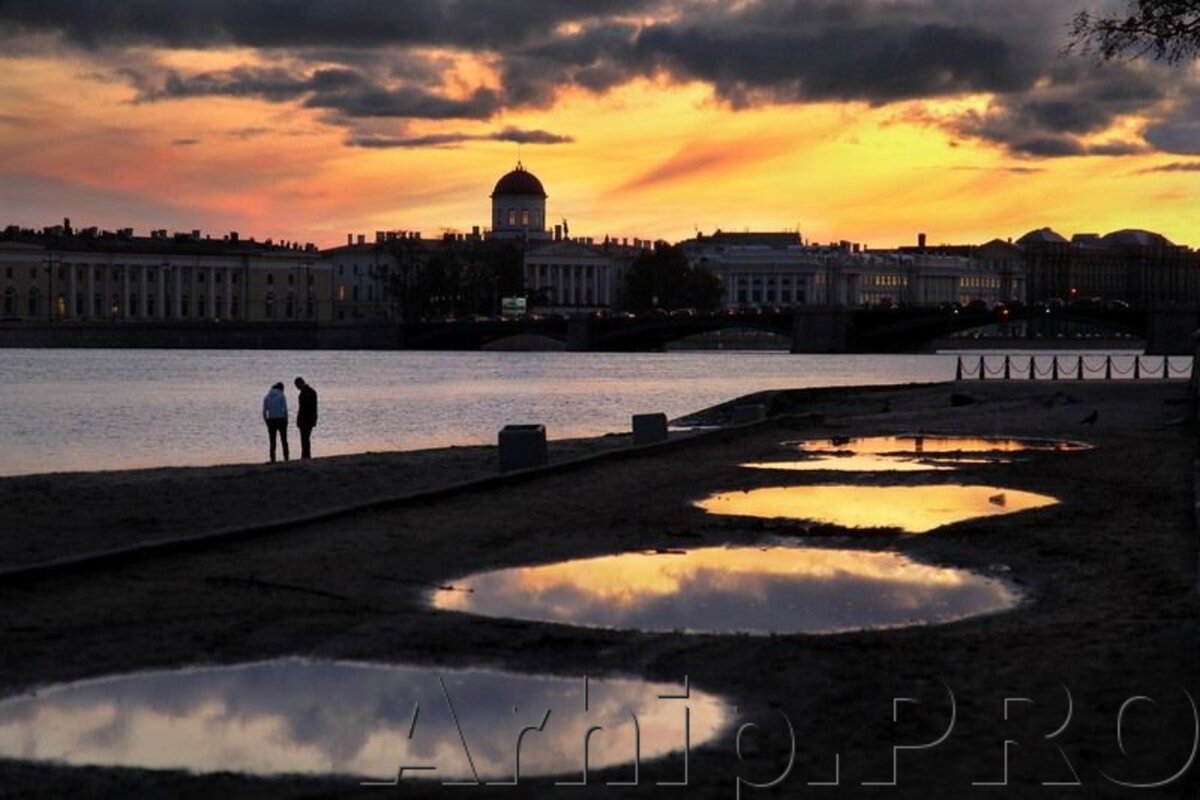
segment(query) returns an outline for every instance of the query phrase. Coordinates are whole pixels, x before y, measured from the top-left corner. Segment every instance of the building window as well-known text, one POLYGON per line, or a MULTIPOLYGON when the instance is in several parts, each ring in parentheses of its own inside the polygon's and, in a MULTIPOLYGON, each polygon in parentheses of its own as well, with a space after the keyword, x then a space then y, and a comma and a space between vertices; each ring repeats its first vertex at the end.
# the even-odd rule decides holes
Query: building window
MULTIPOLYGON (((17 297, 15 289, 9 287, 4 291, 3 307, 5 316, 16 316, 17 297)), ((11 268, 9 268, 9 277, 11 277, 11 268)))
POLYGON ((288 277, 288 286, 295 286, 295 275, 289 272, 288 277))
POLYGON ((235 272, 231 274, 231 281, 233 285, 237 285, 239 282, 239 273, 235 272))
POLYGON ((35 287, 30 289, 28 300, 28 312, 29 316, 34 317, 38 316, 39 300, 39 294, 38 289, 35 287))
POLYGON ((266 277, 266 281, 267 285, 273 285, 274 283, 273 275, 272 273, 268 273, 266 277))
POLYGON ((510 209, 508 212, 508 225, 511 227, 515 227, 517 223, 517 211, 514 209, 510 209))
POLYGON ((315 304, 314 299, 311 295, 307 298, 306 307, 306 313, 307 317, 311 319, 315 316, 315 304))
POLYGON ((528 209, 522 209, 521 214, 521 223, 523 227, 529 227, 530 223, 530 214, 528 209))
POLYGON ((295 315, 295 297, 294 293, 289 292, 286 303, 285 310, 286 317, 289 319, 293 319, 295 315))
POLYGON ((206 271, 202 270, 198 270, 197 281, 202 284, 206 282, 206 271))
POLYGON ((115 317, 120 313, 120 298, 118 294, 112 294, 110 298, 109 311, 110 315, 115 317))
POLYGON ((6 278, 11 280, 13 277, 13 271, 12 267, 7 267, 6 270, 6 278))
POLYGON ((275 300, 273 292, 267 292, 265 299, 265 304, 264 311, 266 319, 273 319, 275 311, 275 300))
POLYGON ((352 287, 352 298, 353 302, 358 302, 359 298, 359 288, 357 284, 352 287))
POLYGON ((197 301, 197 317, 203 318, 207 316, 207 304, 206 299, 202 294, 197 301))
POLYGON ((346 288, 344 284, 339 284, 337 288, 337 298, 338 302, 345 302, 346 298, 346 288))

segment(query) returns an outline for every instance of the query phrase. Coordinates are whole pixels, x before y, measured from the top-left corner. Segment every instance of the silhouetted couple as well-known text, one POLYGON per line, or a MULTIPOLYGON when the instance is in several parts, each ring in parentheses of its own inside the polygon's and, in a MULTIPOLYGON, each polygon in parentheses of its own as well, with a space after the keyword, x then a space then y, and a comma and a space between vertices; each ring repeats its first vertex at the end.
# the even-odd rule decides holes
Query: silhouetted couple
MULTIPOLYGON (((270 462, 276 462, 276 439, 281 439, 283 458, 287 462, 290 458, 287 434, 288 422, 288 409, 283 383, 279 382, 273 385, 263 400, 263 417, 268 429, 270 448, 270 462)), ((299 392, 299 406, 296 418, 296 425, 300 432, 302 459, 311 459, 311 433, 318 421, 318 397, 314 389, 305 382, 303 378, 297 377, 294 383, 299 392)))

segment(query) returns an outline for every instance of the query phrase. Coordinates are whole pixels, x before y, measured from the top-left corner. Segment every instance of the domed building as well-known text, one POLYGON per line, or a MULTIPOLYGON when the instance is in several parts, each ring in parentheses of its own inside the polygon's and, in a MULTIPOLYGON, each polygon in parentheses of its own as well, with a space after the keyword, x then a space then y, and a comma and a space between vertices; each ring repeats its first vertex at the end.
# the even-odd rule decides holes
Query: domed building
POLYGON ((492 194, 492 228, 490 236, 495 239, 546 240, 550 238, 546 228, 546 205, 547 195, 540 180, 518 161, 515 169, 502 176, 496 184, 492 194))

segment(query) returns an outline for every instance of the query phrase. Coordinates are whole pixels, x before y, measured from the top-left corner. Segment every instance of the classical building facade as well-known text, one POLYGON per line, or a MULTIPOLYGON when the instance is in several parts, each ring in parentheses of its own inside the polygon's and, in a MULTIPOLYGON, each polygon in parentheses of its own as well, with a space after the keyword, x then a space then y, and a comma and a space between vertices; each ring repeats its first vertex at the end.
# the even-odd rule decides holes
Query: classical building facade
POLYGON ((621 305, 623 300, 626 274, 641 249, 611 241, 598 245, 586 241, 562 240, 527 250, 524 259, 524 282, 531 309, 553 313, 572 313, 612 309, 621 305))
POLYGON ((1020 250, 999 240, 979 247, 930 249, 923 247, 892 250, 866 250, 848 241, 825 246, 806 244, 797 233, 718 233, 698 237, 682 245, 692 262, 712 270, 722 282, 726 306, 781 307, 830 304, 855 306, 965 304, 978 301, 991 305, 1024 300, 1026 289, 1020 250))
POLYGON ((55 321, 223 321, 331 321, 335 316, 333 273, 315 248, 238 240, 236 233, 219 240, 203 239, 198 232, 170 236, 158 230, 149 237, 135 237, 130 229, 111 234, 94 230, 75 231, 67 224, 36 232, 10 228, 0 235, 0 317, 8 320, 55 321))
POLYGON ((1030 296, 1034 301, 1057 300, 1069 302, 1094 298, 1105 301, 1121 301, 1137 307, 1171 304, 1192 307, 1200 306, 1200 254, 1185 246, 1176 245, 1160 234, 1142 230, 1125 229, 1102 236, 1094 234, 1076 234, 1070 241, 1048 227, 1029 232, 1017 242, 1027 266, 1031 284, 1030 296))

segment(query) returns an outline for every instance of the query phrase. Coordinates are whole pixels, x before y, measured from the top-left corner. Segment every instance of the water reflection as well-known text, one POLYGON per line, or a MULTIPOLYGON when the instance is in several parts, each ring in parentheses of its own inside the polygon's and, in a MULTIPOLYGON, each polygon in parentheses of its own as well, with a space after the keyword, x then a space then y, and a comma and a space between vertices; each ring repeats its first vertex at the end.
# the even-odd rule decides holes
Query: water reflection
POLYGON ((827 633, 939 623, 1012 608, 1020 595, 1005 583, 965 571, 925 566, 896 553, 787 547, 694 549, 663 554, 633 553, 478 574, 462 579, 474 592, 439 592, 432 596, 436 608, 496 616, 623 629, 725 633, 827 633))
POLYGON ((909 533, 923 533, 948 524, 976 518, 1003 515, 1058 504, 1055 498, 1034 493, 996 487, 951 485, 896 486, 817 485, 758 489, 717 494, 696 503, 698 507, 712 514, 772 519, 779 518, 805 520, 851 528, 898 528, 909 533))
POLYGON ((909 435, 869 437, 836 437, 828 439, 791 442, 785 444, 807 453, 861 455, 989 453, 1066 452, 1092 449, 1085 443, 1063 440, 1003 437, 974 437, 913 434, 909 435))
POLYGON ((394 780, 401 766, 434 766, 434 771, 405 772, 405 780, 420 777, 437 780, 513 780, 516 742, 523 728, 545 722, 544 730, 525 734, 521 746, 521 776, 583 773, 583 742, 590 726, 604 726, 590 737, 589 764, 594 769, 628 762, 632 773, 636 739, 632 712, 640 728, 641 757, 646 760, 685 747, 684 707, 690 708, 690 736, 693 747, 714 738, 729 714, 720 700, 693 689, 686 701, 658 697, 681 694, 682 686, 630 680, 589 680, 585 695, 584 680, 530 676, 483 670, 456 671, 349 663, 288 660, 237 666, 128 675, 56 687, 0 702, 0 755, 19 759, 202 772, 229 771, 256 774, 345 774, 368 780, 394 780))
POLYGON ((796 461, 764 462, 744 463, 742 467, 752 469, 799 472, 820 471, 859 472, 915 472, 948 471, 955 469, 955 465, 962 464, 961 460, 947 461, 888 455, 861 455, 849 453, 845 454, 836 453, 825 455, 814 455, 804 460, 796 461))

